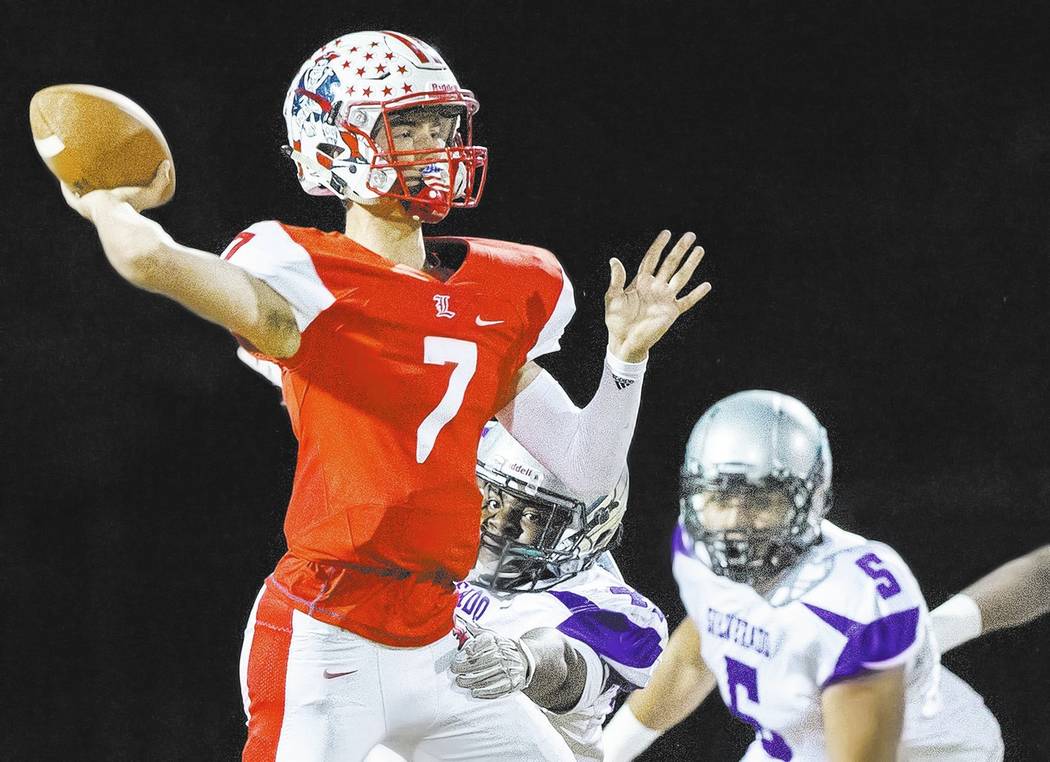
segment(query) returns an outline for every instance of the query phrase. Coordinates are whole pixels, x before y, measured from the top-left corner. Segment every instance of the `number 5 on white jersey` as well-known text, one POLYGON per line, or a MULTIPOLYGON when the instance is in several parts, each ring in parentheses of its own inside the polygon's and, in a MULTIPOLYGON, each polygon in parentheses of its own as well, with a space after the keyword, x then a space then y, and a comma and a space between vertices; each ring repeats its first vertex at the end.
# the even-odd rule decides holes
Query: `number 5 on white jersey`
POLYGON ((447 390, 435 409, 422 421, 417 430, 416 463, 424 463, 430 455, 439 432, 456 414, 462 405, 466 388, 476 371, 477 365, 477 345, 473 342, 444 337, 426 336, 424 340, 424 360, 426 364, 443 365, 451 363, 455 366, 450 376, 447 390))

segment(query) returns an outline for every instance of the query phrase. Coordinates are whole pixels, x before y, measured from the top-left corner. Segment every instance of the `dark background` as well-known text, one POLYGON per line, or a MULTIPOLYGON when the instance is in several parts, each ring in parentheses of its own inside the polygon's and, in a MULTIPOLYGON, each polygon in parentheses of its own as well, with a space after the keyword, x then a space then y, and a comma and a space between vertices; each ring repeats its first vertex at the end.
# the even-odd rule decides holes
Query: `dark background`
MULTIPOLYGON (((799 396, 828 427, 835 456, 836 521, 894 545, 911 564, 932 606, 996 565, 1050 539, 1047 401, 1050 149, 1050 40, 1045 12, 1007 4, 827 3, 583 3, 553 2, 172 4, 168 7, 93 2, 90 9, 3 0, 2 61, 2 422, 3 758, 18 760, 221 760, 237 758, 244 733, 236 670, 243 626, 257 588, 283 550, 281 524, 296 448, 274 390, 237 362, 231 337, 162 299, 132 289, 108 268, 91 227, 68 210, 31 144, 26 110, 33 91, 60 82, 90 82, 124 92, 146 107, 163 128, 177 160, 178 195, 153 215, 181 242, 216 252, 252 221, 272 218, 334 230, 342 225, 337 205, 303 195, 281 153, 283 92, 302 59, 330 38, 358 29, 393 28, 431 41, 479 97, 478 140, 491 150, 492 172, 482 207, 454 214, 437 229, 529 242, 555 250, 577 286, 578 313, 559 353, 546 363, 580 404, 597 384, 604 342, 600 303, 613 253, 633 267, 658 229, 696 230, 709 252, 702 269, 715 291, 654 350, 631 462, 634 484, 621 563, 626 576, 678 621, 682 615, 670 575, 667 537, 676 517, 676 474, 687 433, 706 405, 737 389, 765 386, 799 396)), ((1010 761, 1050 759, 1048 621, 960 648, 944 660, 981 692, 1001 723, 1010 761)), ((735 759, 751 734, 711 702, 654 746, 651 759, 735 759)))

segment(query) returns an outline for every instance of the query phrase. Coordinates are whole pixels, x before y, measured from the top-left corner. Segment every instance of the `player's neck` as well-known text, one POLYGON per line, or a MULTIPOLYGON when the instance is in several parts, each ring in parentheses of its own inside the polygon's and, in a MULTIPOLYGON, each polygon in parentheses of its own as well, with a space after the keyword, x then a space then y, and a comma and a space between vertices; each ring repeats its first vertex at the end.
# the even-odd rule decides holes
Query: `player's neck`
POLYGON ((347 208, 345 234, 357 243, 393 262, 420 269, 424 268, 425 258, 425 251, 421 227, 420 223, 398 214, 396 210, 392 213, 384 214, 384 209, 356 204, 352 204, 347 208))

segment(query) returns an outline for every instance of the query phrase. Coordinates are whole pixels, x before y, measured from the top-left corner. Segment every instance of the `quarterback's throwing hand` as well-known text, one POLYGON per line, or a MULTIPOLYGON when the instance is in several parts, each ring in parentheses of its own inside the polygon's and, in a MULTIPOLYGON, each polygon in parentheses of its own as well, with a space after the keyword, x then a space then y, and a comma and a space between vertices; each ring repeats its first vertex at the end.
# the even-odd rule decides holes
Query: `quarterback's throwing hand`
POLYGON ((168 196, 167 189, 172 180, 171 162, 162 161, 149 185, 141 187, 122 187, 109 190, 95 190, 80 196, 64 183, 61 184, 62 192, 67 204, 85 218, 94 221, 95 212, 100 204, 118 204, 127 202, 136 212, 162 205, 168 196))
POLYGON ((490 630, 478 630, 461 648, 451 666, 451 671, 457 675, 456 684, 469 690, 476 699, 495 699, 530 686, 535 668, 535 661, 527 645, 520 640, 501 636, 490 630))
POLYGON ((609 348, 615 356, 627 362, 639 362, 645 359, 649 350, 680 316, 697 304, 712 289, 709 282, 702 283, 679 298, 678 294, 687 284, 704 255, 703 247, 693 245, 696 238, 693 233, 684 233, 657 269, 661 255, 671 238, 670 232, 665 230, 658 235, 643 258, 633 281, 625 287, 626 272, 622 263, 616 258, 610 259, 611 281, 605 297, 605 319, 609 334, 609 348), (683 260, 688 250, 690 254, 683 260))

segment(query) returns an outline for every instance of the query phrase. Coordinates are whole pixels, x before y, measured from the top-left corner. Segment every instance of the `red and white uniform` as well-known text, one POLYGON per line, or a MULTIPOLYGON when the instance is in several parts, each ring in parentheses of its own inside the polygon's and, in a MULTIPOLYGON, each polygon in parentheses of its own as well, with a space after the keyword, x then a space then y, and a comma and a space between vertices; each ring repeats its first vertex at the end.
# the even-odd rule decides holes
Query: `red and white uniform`
MULTIPOLYGON (((295 652, 293 611, 385 647, 423 647, 449 634, 457 598, 454 581, 465 577, 477 558, 480 499, 474 474, 477 441, 483 426, 511 396, 513 377, 525 362, 559 347, 559 339, 574 310, 571 285, 552 254, 539 248, 482 239, 457 239, 468 251, 459 269, 444 283, 419 270, 393 263, 344 236, 267 221, 252 226, 233 241, 222 256, 265 282, 291 304, 302 336, 299 351, 288 359, 260 356, 281 366, 284 397, 299 444, 298 464, 284 529, 289 549, 267 582, 250 624, 244 665, 251 746, 257 710, 273 703, 286 687, 269 684, 281 670, 274 661, 295 652), (274 645, 279 636, 290 642, 274 645)), ((434 245, 456 245, 456 239, 435 239, 434 245)))

